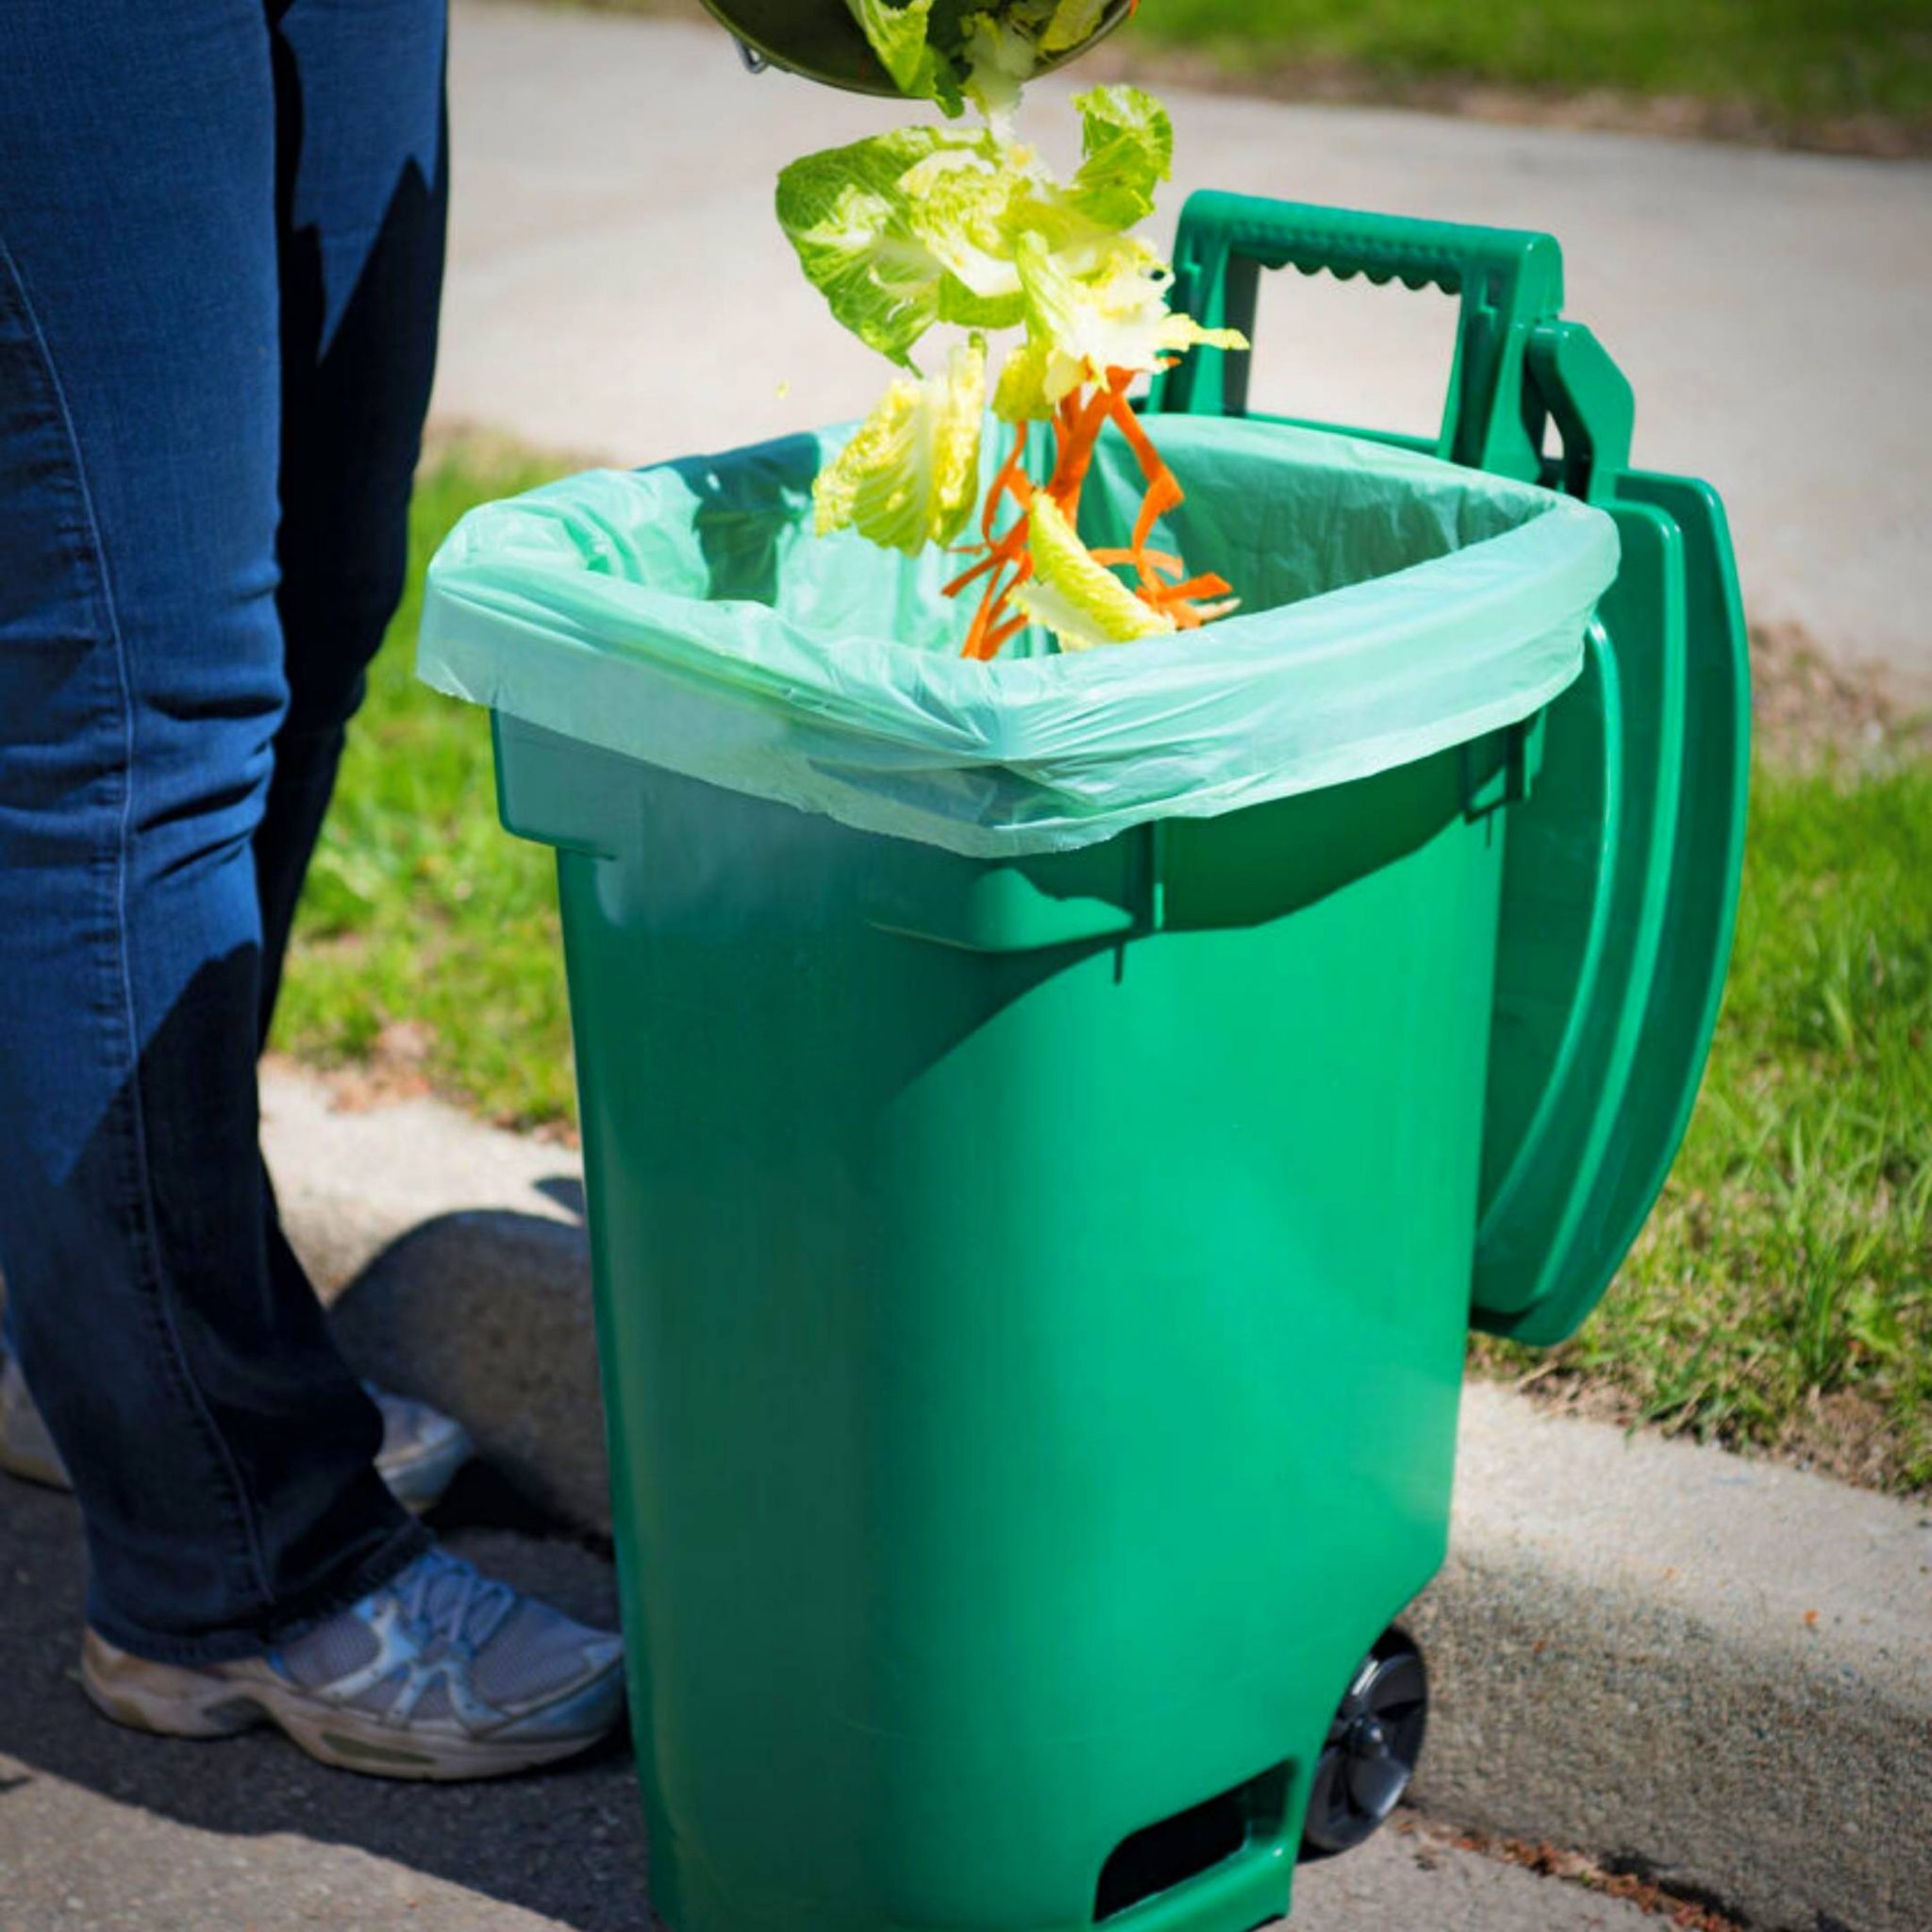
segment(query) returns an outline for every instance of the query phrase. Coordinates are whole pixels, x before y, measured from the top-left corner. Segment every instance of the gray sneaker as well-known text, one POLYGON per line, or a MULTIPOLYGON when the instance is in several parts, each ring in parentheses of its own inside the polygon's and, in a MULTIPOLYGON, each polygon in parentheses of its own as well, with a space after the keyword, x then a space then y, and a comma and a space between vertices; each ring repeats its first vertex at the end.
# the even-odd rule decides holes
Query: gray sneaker
MULTIPOLYGON (((460 1468, 474 1454, 474 1443, 460 1424, 425 1403, 365 1384, 382 1415, 384 1435, 375 1464, 396 1499, 419 1514, 439 1501, 460 1468)), ((11 1352, 0 1348, 0 1470, 58 1490, 71 1490, 71 1481, 11 1352)))
POLYGON ((432 1780, 475 1779, 520 1772, 571 1757, 604 1739, 620 1721, 624 1697, 622 1639, 580 1624, 441 1551, 431 1551, 353 1607, 267 1657, 192 1669, 135 1658, 89 1629, 82 1656, 82 1685, 94 1705, 116 1722, 149 1732, 198 1740, 230 1736, 269 1722, 323 1763, 381 1776, 432 1780))

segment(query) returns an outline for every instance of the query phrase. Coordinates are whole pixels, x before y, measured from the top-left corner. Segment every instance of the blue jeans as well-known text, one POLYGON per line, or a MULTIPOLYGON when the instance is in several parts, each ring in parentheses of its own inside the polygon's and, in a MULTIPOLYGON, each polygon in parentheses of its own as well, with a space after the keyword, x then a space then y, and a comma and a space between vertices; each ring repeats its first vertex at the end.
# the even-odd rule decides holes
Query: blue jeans
POLYGON ((136 1655, 190 1664, 254 1654, 352 1603, 415 1557, 425 1540, 372 1470, 380 1419, 341 1359, 277 1220, 258 1152, 256 1070, 294 906, 367 666, 401 591, 408 493, 433 365, 445 208, 442 0, 6 0, 0 10, 0 1254, 20 1363, 72 1475, 87 1525, 93 1627, 136 1655))

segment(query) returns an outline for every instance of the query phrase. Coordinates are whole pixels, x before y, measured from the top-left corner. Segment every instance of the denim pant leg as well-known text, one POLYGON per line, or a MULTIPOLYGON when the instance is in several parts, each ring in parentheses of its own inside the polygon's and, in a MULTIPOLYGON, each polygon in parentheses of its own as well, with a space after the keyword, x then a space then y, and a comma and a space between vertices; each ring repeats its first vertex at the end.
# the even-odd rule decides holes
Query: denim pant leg
MULTIPOLYGON (((263 931, 258 1041, 266 1046, 296 904, 336 779, 347 725, 365 691, 364 674, 400 601, 407 570, 409 499, 434 370, 447 212, 444 0, 366 0, 356 9, 295 2, 274 14, 282 427, 278 596, 290 704, 275 741, 275 771, 254 844, 263 931)), ((271 1266, 297 1269, 269 1191, 271 1266)))
POLYGON ((379 1421, 336 1353, 308 1284, 273 1258, 257 1139, 254 1061, 262 994, 262 920, 254 848, 289 696, 275 599, 280 361, 272 38, 259 0, 73 0, 8 11, 0 29, 0 1248, 23 1364, 82 1502, 92 1566, 89 1618, 109 1639, 158 1659, 195 1661, 249 1654, 352 1601, 413 1557, 423 1540, 372 1471, 379 1421))
POLYGON ((291 702, 275 741, 275 772, 255 846, 264 929, 262 1038, 266 1040, 291 922, 334 782, 347 723, 363 696, 364 675, 402 595, 407 564, 408 503, 434 368, 447 205, 443 0, 362 0, 355 8, 296 0, 275 8, 282 422, 279 610, 291 702))

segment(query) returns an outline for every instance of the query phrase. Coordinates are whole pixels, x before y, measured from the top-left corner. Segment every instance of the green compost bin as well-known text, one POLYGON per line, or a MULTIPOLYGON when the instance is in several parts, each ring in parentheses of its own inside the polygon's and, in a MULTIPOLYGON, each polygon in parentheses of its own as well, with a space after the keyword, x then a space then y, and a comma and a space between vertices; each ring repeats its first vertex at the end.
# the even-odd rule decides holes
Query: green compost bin
MULTIPOLYGON (((836 440, 806 438, 638 474, 580 476, 466 519, 431 570, 424 675, 492 709, 504 823, 556 848, 575 1043, 619 1563, 656 1915, 678 1932, 1243 1932, 1286 1910, 1296 1853, 1400 1788, 1389 1754, 1421 1725, 1421 1666, 1388 1630, 1444 1556, 1460 1376, 1484 1199, 1499 937, 1511 824, 1541 794, 1548 708, 1591 678, 1591 609, 1616 570, 1611 519, 1540 486, 1293 425, 1171 416, 1161 444, 1191 493, 1168 536, 1241 584, 1249 608, 1204 634, 1068 658, 1023 647, 991 668, 954 659, 942 565, 809 536, 809 480, 836 440), (1333 1743, 1380 1661, 1381 1724, 1333 1743)), ((1091 541, 1111 536, 1139 495, 1125 448, 1103 444, 1082 516, 1091 541)))

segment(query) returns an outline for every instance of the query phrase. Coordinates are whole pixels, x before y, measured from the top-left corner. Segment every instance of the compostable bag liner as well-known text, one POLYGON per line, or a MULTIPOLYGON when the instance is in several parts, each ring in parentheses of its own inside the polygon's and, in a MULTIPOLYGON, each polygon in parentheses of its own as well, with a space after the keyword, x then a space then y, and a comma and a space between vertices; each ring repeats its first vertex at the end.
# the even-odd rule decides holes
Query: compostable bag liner
MULTIPOLYGON (((1158 525, 1153 543, 1227 578, 1244 601, 1239 613, 1194 631, 1064 656, 1031 630, 991 664, 957 655, 978 587, 956 602, 941 589, 971 558, 929 548, 912 559, 847 533, 813 534, 810 484, 851 426, 632 472, 591 471, 469 513, 430 566, 417 668, 432 686, 534 724, 711 783, 973 857, 994 858, 1074 849, 1155 818, 1209 815, 1372 774, 1534 714, 1578 674, 1586 627, 1618 567, 1618 538, 1607 515, 1556 493, 1370 441, 1256 420, 1170 415, 1149 423, 1188 499, 1158 525)), ((1110 431, 1097 449, 1079 519, 1089 543, 1125 543, 1143 487, 1126 441, 1110 431)), ((1011 432, 989 420, 987 473, 1011 432)))

